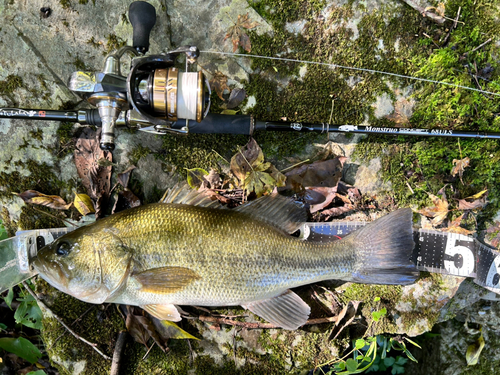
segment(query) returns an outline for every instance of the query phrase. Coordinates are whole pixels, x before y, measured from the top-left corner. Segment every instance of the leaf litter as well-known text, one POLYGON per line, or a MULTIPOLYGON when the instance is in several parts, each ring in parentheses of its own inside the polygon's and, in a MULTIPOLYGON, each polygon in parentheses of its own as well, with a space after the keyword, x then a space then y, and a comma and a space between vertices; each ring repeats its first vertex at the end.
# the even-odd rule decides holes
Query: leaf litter
POLYGON ((237 21, 229 28, 224 40, 224 41, 231 37, 233 48, 233 53, 237 51, 238 47, 241 46, 246 52, 251 52, 251 44, 249 36, 246 34, 245 30, 253 29, 261 24, 255 21, 250 21, 248 12, 246 15, 238 15, 237 21))

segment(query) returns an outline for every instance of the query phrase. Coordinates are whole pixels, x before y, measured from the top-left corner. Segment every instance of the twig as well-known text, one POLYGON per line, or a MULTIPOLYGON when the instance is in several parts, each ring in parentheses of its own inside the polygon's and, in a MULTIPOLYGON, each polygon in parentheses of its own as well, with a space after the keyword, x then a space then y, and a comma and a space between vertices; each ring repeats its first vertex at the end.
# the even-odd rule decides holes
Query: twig
MULTIPOLYGON (((281 328, 277 326, 269 323, 256 323, 235 321, 235 320, 224 318, 220 318, 209 316, 200 316, 196 318, 202 321, 217 324, 223 324, 235 326, 242 327, 249 329, 270 329, 281 328)), ((311 319, 307 320, 304 325, 311 325, 327 323, 337 322, 337 316, 333 317, 327 317, 323 318, 311 319)))
MULTIPOLYGON (((74 321, 71 323, 71 327, 72 326, 79 321, 90 311, 95 308, 95 304, 88 309, 74 321)), ((57 343, 59 339, 65 335, 67 331, 65 331, 55 339, 47 349, 47 350, 51 348, 57 343)))
POLYGON ((463 56, 465 56, 469 55, 469 54, 474 52, 481 48, 487 44, 492 41, 492 38, 489 38, 488 40, 476 47, 470 51, 463 54, 463 56))
POLYGON ((112 360, 111 370, 110 371, 110 375, 119 375, 119 371, 121 362, 121 355, 125 346, 125 344, 128 333, 127 331, 121 331, 118 336, 118 338, 116 342, 112 360))
POLYGON ((152 345, 151 345, 142 359, 143 360, 147 357, 151 350, 154 346, 156 343, 157 342, 153 341, 152 345))
POLYGON ((62 321, 62 319, 55 314, 31 289, 25 281, 21 282, 25 288, 32 296, 37 302, 39 306, 47 311, 64 327, 71 333, 74 337, 90 346, 98 353, 107 360, 111 360, 112 359, 103 353, 97 348, 97 344, 89 342, 89 341, 81 337, 62 321))
POLYGON ((76 227, 76 225, 67 220, 56 216, 52 214, 38 209, 34 207, 30 207, 34 210, 43 214, 45 214, 51 217, 62 221, 67 224, 72 225, 70 226, 76 227))
POLYGON ((459 6, 457 13, 457 15, 452 26, 449 30, 444 40, 443 41, 443 46, 444 48, 447 44, 452 31, 457 27, 459 16, 460 18, 461 7, 459 6))
POLYGON ((434 45, 439 48, 441 47, 434 41, 432 37, 424 32, 423 31, 423 35, 431 40, 434 45))

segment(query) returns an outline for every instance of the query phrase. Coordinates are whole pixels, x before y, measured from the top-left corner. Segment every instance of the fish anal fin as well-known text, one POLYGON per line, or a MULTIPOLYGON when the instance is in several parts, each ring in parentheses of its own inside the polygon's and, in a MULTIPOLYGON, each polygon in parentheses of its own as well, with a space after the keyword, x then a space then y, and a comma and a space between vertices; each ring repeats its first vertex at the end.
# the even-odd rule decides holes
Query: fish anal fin
POLYGON ((182 319, 179 312, 176 307, 172 304, 151 304, 147 305, 140 306, 147 312, 158 319, 162 320, 166 320, 176 322, 180 321, 182 319))
POLYGON ((188 268, 184 267, 170 266, 172 267, 163 267, 155 268, 132 274, 132 275, 141 285, 141 291, 152 293, 164 293, 166 294, 178 292, 196 280, 200 279, 200 276, 194 271, 188 268))
POLYGON ((296 294, 292 290, 288 290, 278 296, 263 300, 257 301, 242 305, 242 306, 253 313, 275 325, 288 330, 295 330, 306 323, 310 313, 310 307, 296 294))

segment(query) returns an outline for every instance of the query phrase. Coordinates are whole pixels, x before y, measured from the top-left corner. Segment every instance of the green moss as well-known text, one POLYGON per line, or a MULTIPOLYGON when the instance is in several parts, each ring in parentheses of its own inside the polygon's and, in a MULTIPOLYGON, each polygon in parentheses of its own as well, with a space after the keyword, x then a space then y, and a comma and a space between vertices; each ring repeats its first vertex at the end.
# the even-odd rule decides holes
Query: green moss
POLYGON ((78 57, 77 56, 73 62, 73 64, 77 70, 82 71, 84 71, 89 70, 86 65, 85 62, 78 57))
POLYGON ((71 5, 71 4, 70 0, 59 0, 59 2, 62 8, 65 9, 70 9, 71 5))
POLYGON ((22 87, 23 85, 23 81, 21 77, 14 75, 8 75, 5 80, 1 81, 0 82, 0 95, 8 95, 12 94, 15 90, 22 87))
MULTIPOLYGON (((51 306, 53 312, 64 319, 65 323, 77 331, 80 336, 91 342, 95 343, 100 350, 111 357, 113 353, 115 342, 119 331, 125 329, 124 322, 114 305, 93 305, 87 304, 61 292, 56 292, 56 297, 51 306), (72 323, 78 320, 77 324, 72 323)), ((86 374, 108 374, 111 363, 100 356, 89 346, 83 343, 70 334, 53 318, 44 318, 41 333, 50 358, 54 358, 63 361, 86 361, 86 374)), ((38 280, 37 290, 50 295, 54 295, 54 290, 44 280, 38 280)), ((52 364, 64 374, 69 374, 63 367, 53 362, 52 364)))
POLYGON ((109 34, 106 38, 105 52, 103 53, 106 55, 112 52, 117 50, 122 47, 126 45, 126 41, 120 38, 114 34, 109 34))

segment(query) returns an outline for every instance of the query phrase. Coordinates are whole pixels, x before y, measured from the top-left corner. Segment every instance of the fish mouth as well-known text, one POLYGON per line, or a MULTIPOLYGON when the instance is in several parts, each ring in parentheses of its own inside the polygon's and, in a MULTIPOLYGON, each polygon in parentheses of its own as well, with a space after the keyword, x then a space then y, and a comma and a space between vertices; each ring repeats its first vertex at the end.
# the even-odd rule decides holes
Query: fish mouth
POLYGON ((31 260, 31 264, 41 277, 49 283, 59 289, 63 289, 63 290, 67 287, 68 279, 63 270, 60 264, 56 262, 48 262, 42 258, 36 256, 31 260))

